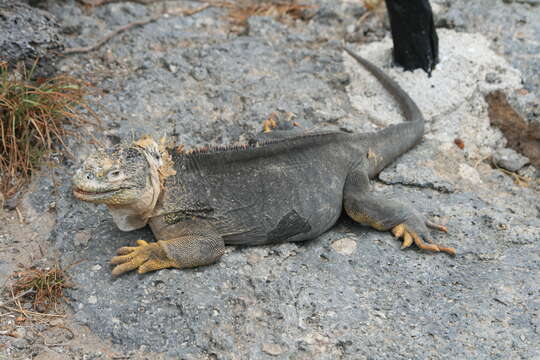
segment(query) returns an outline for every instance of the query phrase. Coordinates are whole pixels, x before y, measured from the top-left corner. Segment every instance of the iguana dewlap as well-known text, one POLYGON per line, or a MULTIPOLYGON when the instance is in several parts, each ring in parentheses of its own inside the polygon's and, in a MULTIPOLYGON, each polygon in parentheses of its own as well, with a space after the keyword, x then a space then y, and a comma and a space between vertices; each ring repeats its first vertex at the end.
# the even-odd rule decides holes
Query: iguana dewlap
POLYGON ((370 180, 386 166, 421 140, 424 129, 424 118, 416 105, 400 86, 374 65, 345 49, 354 58, 375 76, 399 103, 407 122, 389 126, 375 133, 355 134, 340 132, 320 132, 278 131, 260 136, 260 140, 244 145, 219 146, 194 150, 190 152, 169 150, 147 137, 128 146, 119 146, 97 152, 89 157, 73 178, 73 193, 78 199, 107 205, 115 222, 121 230, 130 231, 149 224, 157 240, 151 244, 139 239, 135 247, 122 247, 112 260, 114 276, 136 269, 141 273, 170 267, 179 268, 193 267, 213 263, 224 253, 225 245, 254 245, 306 240, 316 238, 334 225, 343 210, 358 223, 383 231, 391 230, 395 236, 403 239, 403 248, 415 243, 420 249, 455 254, 455 249, 432 244, 428 227, 446 231, 444 227, 432 223, 407 204, 383 197, 370 189, 370 180))

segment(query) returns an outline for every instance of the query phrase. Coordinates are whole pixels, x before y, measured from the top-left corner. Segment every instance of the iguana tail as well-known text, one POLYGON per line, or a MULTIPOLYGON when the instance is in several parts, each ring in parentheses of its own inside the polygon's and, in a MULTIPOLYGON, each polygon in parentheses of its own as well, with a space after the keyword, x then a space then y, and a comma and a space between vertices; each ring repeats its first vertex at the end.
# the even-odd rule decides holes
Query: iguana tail
POLYGON ((370 135, 367 139, 370 153, 368 154, 369 162, 369 177, 371 178, 378 174, 379 172, 398 157, 419 143, 424 133, 424 118, 419 108, 406 92, 392 79, 379 68, 370 62, 362 58, 346 47, 343 49, 372 74, 376 77, 379 81, 398 103, 404 115, 407 122, 388 126, 382 130, 370 135))

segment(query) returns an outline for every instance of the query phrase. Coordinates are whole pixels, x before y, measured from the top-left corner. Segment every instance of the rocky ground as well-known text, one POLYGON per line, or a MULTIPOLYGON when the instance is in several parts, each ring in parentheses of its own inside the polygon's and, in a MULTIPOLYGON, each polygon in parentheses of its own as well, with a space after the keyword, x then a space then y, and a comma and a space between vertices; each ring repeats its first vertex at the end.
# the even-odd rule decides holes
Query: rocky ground
MULTIPOLYGON (((142 134, 165 135, 186 146, 241 141, 247 133, 259 130, 261 122, 272 112, 292 112, 303 128, 337 128, 347 131, 370 131, 402 120, 393 102, 376 81, 338 49, 343 37, 359 52, 382 67, 411 94, 429 121, 424 142, 381 173, 373 189, 408 201, 432 219, 449 227, 450 234, 433 234, 436 241, 459 249, 455 258, 412 250, 402 251, 391 235, 364 228, 343 217, 331 231, 310 242, 267 247, 231 248, 216 265, 190 270, 167 270, 145 275, 129 274, 113 280, 108 262, 116 249, 141 238, 152 241, 151 231, 119 232, 104 208, 74 201, 69 189, 69 179, 76 165, 93 149, 89 144, 71 143, 77 159, 66 161, 36 177, 19 204, 24 225, 14 210, 3 213, 0 243, 0 282, 20 263, 58 259, 65 265, 82 261, 68 270, 76 287, 68 292, 67 317, 39 322, 16 323, 14 313, 0 316, 0 358, 107 359, 113 358, 252 359, 282 358, 301 359, 464 359, 540 359, 540 217, 538 175, 530 160, 515 152, 519 147, 505 137, 509 121, 523 121, 524 135, 532 145, 539 116, 538 49, 540 8, 535 1, 496 1, 496 6, 478 6, 466 1, 434 1, 440 40, 441 61, 430 78, 421 71, 405 73, 391 66, 391 43, 383 11, 367 13, 359 1, 311 1, 316 7, 305 10, 310 20, 253 16, 245 23, 235 21, 228 9, 213 6, 192 16, 170 16, 118 35, 96 51, 65 57, 57 63, 60 70, 92 81, 101 91, 94 105, 104 124, 97 135, 105 144, 127 141, 142 134), (496 114, 508 114, 513 106, 517 115, 494 122, 494 108, 504 108, 496 114), (508 99, 508 105, 493 93, 508 99)), ((109 30, 160 11, 162 5, 118 2, 92 8, 70 0, 39 2, 56 17, 66 48, 90 45, 109 30)), ((200 7, 201 2, 166 1, 168 10, 200 7)))

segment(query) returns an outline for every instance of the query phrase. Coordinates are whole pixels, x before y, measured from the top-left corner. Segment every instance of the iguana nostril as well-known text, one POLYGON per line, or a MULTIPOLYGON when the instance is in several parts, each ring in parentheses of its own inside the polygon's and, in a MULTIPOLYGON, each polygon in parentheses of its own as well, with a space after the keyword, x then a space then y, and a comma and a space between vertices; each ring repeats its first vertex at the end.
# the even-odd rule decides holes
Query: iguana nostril
POLYGON ((86 179, 89 180, 95 179, 94 178, 94 174, 91 173, 87 173, 86 175, 86 179))

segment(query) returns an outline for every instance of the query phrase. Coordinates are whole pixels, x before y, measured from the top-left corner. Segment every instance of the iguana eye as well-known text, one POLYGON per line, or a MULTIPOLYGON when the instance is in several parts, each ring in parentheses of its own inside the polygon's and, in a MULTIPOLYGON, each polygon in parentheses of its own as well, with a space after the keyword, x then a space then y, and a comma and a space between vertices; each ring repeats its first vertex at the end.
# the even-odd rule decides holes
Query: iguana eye
POLYGON ((120 170, 115 169, 115 170, 110 171, 107 175, 107 176, 109 180, 115 180, 121 177, 122 173, 120 170))

